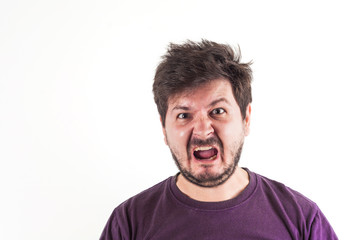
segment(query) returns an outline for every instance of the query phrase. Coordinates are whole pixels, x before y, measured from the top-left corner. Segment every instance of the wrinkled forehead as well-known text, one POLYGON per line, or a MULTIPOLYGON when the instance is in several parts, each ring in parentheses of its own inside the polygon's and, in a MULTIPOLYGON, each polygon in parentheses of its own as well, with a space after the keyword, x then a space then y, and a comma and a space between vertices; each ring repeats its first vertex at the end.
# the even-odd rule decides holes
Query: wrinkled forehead
POLYGON ((195 87, 186 88, 175 93, 169 97, 168 102, 168 108, 180 103, 188 105, 193 105, 199 103, 197 102, 202 102, 213 101, 213 100, 221 97, 225 98, 230 98, 230 100, 234 100, 233 92, 232 87, 229 81, 225 79, 216 79, 205 83, 203 83, 195 87))
MULTIPOLYGON (((196 93, 197 95, 197 90, 201 88, 201 86, 197 86, 197 87, 183 89, 179 91, 178 91, 170 96, 169 95, 168 102, 168 107, 174 104, 181 99, 185 99, 195 95, 196 93)), ((204 85, 206 84, 201 84, 204 85)))

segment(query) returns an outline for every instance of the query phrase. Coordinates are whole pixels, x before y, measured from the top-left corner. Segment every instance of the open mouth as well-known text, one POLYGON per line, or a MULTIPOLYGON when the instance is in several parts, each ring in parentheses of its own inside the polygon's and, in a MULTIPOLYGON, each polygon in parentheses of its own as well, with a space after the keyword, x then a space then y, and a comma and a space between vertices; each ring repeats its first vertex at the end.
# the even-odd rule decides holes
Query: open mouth
POLYGON ((218 151, 217 149, 213 147, 208 146, 206 147, 198 147, 194 149, 193 153, 194 157, 198 160, 213 160, 217 157, 218 151))

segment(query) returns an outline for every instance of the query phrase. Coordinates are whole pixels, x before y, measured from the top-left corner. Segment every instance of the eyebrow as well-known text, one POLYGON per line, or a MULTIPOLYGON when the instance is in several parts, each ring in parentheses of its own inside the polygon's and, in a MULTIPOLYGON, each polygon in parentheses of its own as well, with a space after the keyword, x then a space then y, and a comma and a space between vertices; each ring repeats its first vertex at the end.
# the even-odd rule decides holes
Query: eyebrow
MULTIPOLYGON (((230 105, 229 101, 225 98, 222 97, 222 98, 217 99, 211 102, 208 106, 208 107, 212 107, 219 103, 220 102, 224 102, 229 105, 230 105)), ((171 111, 178 110, 189 111, 190 109, 189 107, 180 105, 175 105, 177 106, 173 107, 171 111)))
POLYGON ((178 105, 174 107, 173 106, 172 111, 176 110, 180 110, 189 111, 190 109, 191 108, 184 106, 178 105))
POLYGON ((222 97, 222 98, 217 99, 211 102, 208 106, 210 107, 214 106, 220 102, 224 102, 229 105, 230 105, 229 101, 225 98, 222 97))

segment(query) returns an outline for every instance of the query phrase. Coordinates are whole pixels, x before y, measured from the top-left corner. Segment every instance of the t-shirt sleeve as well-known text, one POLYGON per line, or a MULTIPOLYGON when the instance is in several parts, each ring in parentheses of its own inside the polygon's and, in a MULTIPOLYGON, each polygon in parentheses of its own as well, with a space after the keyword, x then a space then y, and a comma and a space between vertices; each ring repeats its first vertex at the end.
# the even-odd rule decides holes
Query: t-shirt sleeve
POLYGON ((122 237, 121 230, 117 217, 116 212, 116 211, 114 211, 110 217, 101 235, 100 240, 120 240, 125 239, 122 237))
POLYGON ((338 238, 335 233, 331 226, 324 215, 323 214, 319 209, 311 225, 310 240, 338 240, 338 238))

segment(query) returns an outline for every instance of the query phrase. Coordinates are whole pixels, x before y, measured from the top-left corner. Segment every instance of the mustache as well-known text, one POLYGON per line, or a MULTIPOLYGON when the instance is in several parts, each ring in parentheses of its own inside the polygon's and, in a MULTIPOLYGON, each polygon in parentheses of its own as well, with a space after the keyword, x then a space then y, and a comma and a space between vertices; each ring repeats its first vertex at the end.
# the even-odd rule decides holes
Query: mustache
POLYGON ((190 140, 188 145, 190 146, 193 145, 201 146, 210 145, 221 145, 221 140, 220 142, 219 138, 215 137, 212 137, 204 140, 202 139, 193 138, 190 140))
POLYGON ((213 136, 207 139, 203 139, 193 138, 188 142, 187 147, 188 159, 190 159, 192 155, 191 148, 191 146, 208 146, 210 145, 219 146, 220 149, 222 154, 223 154, 223 145, 220 139, 216 136, 213 136))

